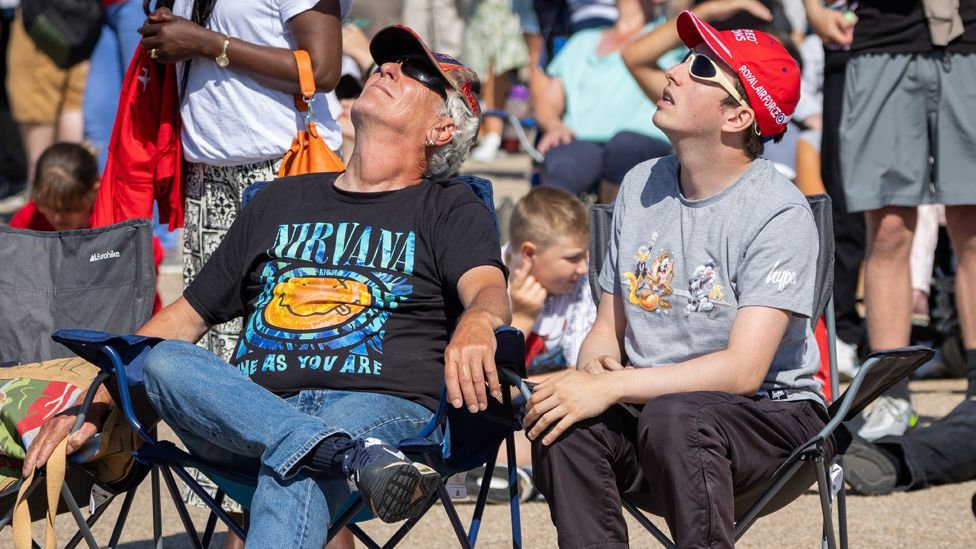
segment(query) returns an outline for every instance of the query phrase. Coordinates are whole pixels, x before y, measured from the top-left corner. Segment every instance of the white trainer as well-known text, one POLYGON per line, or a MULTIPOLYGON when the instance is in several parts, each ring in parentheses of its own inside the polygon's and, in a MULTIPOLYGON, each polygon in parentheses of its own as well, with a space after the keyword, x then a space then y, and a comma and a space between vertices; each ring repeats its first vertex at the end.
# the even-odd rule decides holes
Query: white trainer
POLYGON ((840 382, 851 382, 856 375, 860 365, 857 349, 857 345, 845 342, 837 338, 836 343, 837 371, 840 382))
POLYGON ((907 399, 886 396, 882 396, 864 413, 865 423, 857 433, 863 439, 873 441, 884 436, 891 435, 899 436, 904 434, 910 427, 914 427, 918 420, 918 416, 907 399))

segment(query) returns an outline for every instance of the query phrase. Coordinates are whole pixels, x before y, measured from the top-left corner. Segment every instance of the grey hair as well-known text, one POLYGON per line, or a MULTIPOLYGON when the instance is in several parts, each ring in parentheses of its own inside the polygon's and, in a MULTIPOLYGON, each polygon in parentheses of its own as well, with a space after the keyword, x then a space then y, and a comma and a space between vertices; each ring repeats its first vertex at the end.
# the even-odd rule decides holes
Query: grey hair
POLYGON ((438 116, 451 118, 456 123, 456 128, 452 138, 448 143, 435 148, 429 157, 425 177, 429 179, 443 179, 455 175, 469 155, 480 125, 479 119, 471 114, 458 92, 449 90, 445 101, 439 110, 438 116))

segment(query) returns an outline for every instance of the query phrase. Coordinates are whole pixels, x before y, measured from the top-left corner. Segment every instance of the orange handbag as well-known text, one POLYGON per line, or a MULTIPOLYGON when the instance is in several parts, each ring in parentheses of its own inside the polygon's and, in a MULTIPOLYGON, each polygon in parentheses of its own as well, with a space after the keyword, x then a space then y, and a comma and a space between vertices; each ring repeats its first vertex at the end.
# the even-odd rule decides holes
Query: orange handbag
POLYGON ((299 129, 290 149, 286 152, 277 175, 279 178, 295 175, 324 172, 340 172, 345 170, 345 165, 335 152, 331 150, 319 134, 313 118, 312 104, 315 92, 315 86, 310 57, 306 50, 297 50, 293 52, 297 63, 301 95, 295 95, 295 104, 297 109, 304 114, 304 129, 299 129))

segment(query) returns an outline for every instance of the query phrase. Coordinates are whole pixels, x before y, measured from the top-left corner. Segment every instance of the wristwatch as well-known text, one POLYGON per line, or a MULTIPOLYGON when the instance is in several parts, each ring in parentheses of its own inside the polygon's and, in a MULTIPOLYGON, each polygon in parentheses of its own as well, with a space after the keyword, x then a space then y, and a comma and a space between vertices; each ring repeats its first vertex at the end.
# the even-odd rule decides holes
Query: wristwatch
POLYGON ((229 58, 227 55, 227 50, 230 43, 230 38, 226 35, 224 40, 221 53, 215 59, 215 63, 220 67, 227 67, 229 64, 229 58))

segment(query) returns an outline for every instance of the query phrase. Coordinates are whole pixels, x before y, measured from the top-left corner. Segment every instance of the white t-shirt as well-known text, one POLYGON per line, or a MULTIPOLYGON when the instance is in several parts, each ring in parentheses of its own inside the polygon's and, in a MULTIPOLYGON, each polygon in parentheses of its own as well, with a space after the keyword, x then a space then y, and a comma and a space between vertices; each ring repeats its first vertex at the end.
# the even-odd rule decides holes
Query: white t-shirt
MULTIPOLYGON (((181 108, 182 126, 182 145, 185 159, 190 162, 225 166, 247 164, 281 157, 290 145, 304 118, 296 110, 292 94, 268 87, 252 75, 235 69, 233 45, 228 50, 230 65, 225 68, 218 67, 213 60, 198 56, 192 60, 186 88, 186 98, 181 108)), ((320 0, 220 0, 215 3, 208 25, 210 29, 256 45, 293 49, 297 46, 285 23, 291 18, 314 7, 320 0)), ((341 146, 341 130, 329 108, 329 98, 319 93, 312 106, 320 134, 333 151, 341 146)), ((172 11, 179 16, 191 19, 193 0, 176 0, 172 11)), ((344 19, 351 8, 352 0, 341 0, 341 14, 344 19)), ((182 78, 182 63, 176 71, 182 78)))

